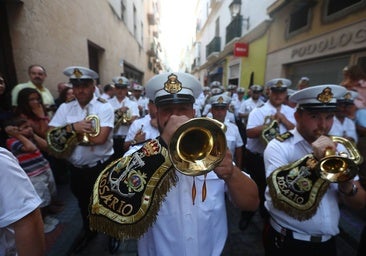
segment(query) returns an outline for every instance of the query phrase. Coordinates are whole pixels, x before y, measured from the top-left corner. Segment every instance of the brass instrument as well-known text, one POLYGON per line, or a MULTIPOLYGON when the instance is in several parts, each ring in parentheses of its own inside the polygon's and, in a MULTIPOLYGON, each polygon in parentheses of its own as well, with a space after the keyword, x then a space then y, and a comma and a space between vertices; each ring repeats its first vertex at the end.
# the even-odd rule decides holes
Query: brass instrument
POLYGON ((100 131, 100 121, 98 116, 96 115, 87 115, 85 119, 92 122, 92 126, 94 131, 91 133, 84 133, 81 142, 78 144, 86 146, 91 145, 91 143, 89 137, 95 137, 99 135, 100 131))
POLYGON ((359 153, 357 149, 354 144, 350 141, 342 137, 336 136, 329 136, 333 141, 342 144, 348 151, 348 153, 344 152, 340 152, 338 156, 336 153, 331 150, 327 150, 324 158, 320 160, 316 168, 319 172, 320 177, 330 182, 344 182, 349 180, 355 177, 359 170, 359 166, 363 161, 363 157, 359 153))
POLYGON ((268 141, 270 141, 280 134, 280 129, 278 121, 271 116, 266 116, 264 122, 264 127, 261 134, 261 140, 265 146, 266 145, 270 142, 268 141))
POLYGON ((128 125, 132 119, 132 115, 130 110, 124 111, 124 112, 119 109, 118 109, 116 110, 115 111, 115 115, 114 128, 115 132, 121 125, 128 125))
POLYGON ((225 133, 226 127, 224 124, 216 120, 209 118, 194 118, 181 125, 173 135, 168 148, 169 155, 173 165, 179 172, 189 176, 196 176, 205 174, 214 169, 223 159, 226 153, 227 145, 225 133))

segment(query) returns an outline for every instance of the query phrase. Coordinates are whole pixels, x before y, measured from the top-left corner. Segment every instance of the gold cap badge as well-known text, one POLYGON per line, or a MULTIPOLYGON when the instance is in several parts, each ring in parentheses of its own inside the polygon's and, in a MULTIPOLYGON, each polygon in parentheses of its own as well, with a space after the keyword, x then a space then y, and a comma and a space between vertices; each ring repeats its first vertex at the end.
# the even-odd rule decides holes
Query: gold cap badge
POLYGON ((83 74, 80 70, 81 69, 75 68, 73 72, 73 74, 76 78, 80 78, 84 75, 83 74))
POLYGON ((352 98, 352 96, 350 92, 348 92, 344 95, 344 99, 347 100, 351 100, 352 98))
POLYGON ((333 94, 331 88, 328 87, 324 89, 321 93, 317 95, 317 100, 323 103, 329 103, 333 97, 333 94))
POLYGON ((220 96, 217 101, 219 104, 225 103, 224 102, 224 100, 222 96, 220 96))
POLYGON ((180 81, 178 80, 176 75, 172 74, 168 76, 168 78, 167 82, 165 82, 164 86, 164 90, 171 94, 173 94, 177 93, 182 90, 182 85, 180 81))
POLYGON ((279 88, 283 86, 283 84, 282 80, 280 80, 274 85, 279 88))

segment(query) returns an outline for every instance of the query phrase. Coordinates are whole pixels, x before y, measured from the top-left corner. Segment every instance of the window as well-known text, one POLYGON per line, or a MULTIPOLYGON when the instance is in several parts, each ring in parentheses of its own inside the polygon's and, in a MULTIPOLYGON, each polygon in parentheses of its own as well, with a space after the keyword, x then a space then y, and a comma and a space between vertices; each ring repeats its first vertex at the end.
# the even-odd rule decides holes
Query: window
POLYGON ((366 0, 343 0, 341 1, 337 0, 326 0, 324 1, 323 12, 323 20, 326 22, 333 21, 358 10, 361 8, 366 6, 366 0))
POLYGON ((290 19, 288 27, 288 37, 291 36, 295 35, 301 32, 302 32, 310 27, 311 15, 311 6, 307 4, 304 5, 298 8, 293 12, 290 15, 290 19))

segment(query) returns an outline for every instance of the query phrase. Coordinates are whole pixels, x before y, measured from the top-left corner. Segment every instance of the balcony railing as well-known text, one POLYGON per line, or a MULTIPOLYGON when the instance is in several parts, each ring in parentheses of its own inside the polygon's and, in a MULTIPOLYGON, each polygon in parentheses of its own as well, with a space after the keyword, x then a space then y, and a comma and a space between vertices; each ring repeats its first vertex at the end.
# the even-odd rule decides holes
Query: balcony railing
POLYGON ((226 28, 226 44, 230 42, 233 39, 239 37, 241 37, 242 25, 242 17, 241 15, 237 15, 232 21, 226 28))
POLYGON ((217 36, 215 37, 214 37, 212 41, 207 45, 206 46, 206 58, 210 55, 215 52, 219 53, 221 49, 221 38, 217 36))

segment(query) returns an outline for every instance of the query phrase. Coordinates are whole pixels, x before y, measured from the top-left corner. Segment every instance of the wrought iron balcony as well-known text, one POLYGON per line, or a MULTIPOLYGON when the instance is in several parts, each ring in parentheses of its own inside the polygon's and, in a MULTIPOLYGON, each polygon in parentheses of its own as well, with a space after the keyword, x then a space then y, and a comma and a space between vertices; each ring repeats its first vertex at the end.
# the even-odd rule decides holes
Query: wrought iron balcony
POLYGON ((241 15, 237 15, 226 28, 226 44, 228 43, 235 38, 241 37, 242 29, 242 17, 241 15))
POLYGON ((212 41, 207 45, 206 46, 206 58, 211 55, 211 54, 216 52, 219 53, 221 49, 221 37, 215 36, 212 41))

